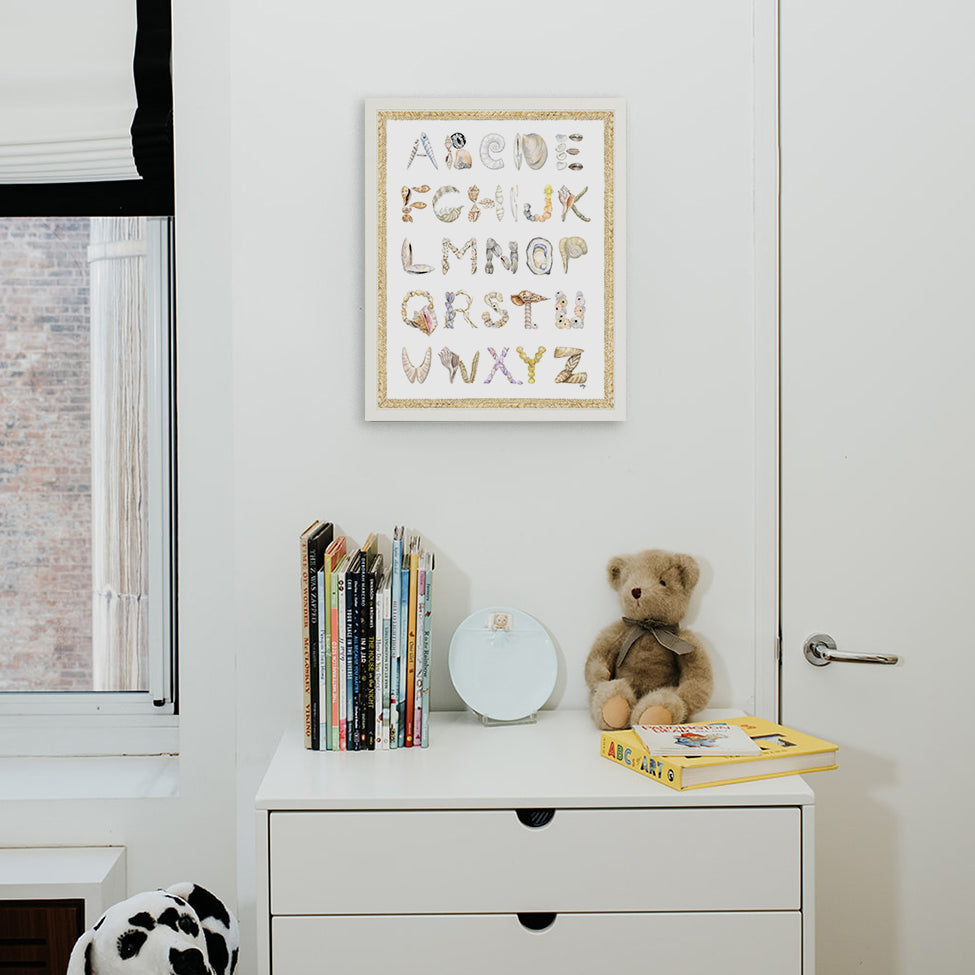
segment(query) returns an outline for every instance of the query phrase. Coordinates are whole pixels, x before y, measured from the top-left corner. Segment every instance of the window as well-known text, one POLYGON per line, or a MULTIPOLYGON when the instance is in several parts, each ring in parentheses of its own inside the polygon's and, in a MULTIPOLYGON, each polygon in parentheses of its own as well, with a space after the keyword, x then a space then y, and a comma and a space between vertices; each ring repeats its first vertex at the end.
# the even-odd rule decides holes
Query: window
POLYGON ((175 432, 172 220, 168 217, 0 217, 0 687, 0 715, 170 715, 175 713, 175 432))

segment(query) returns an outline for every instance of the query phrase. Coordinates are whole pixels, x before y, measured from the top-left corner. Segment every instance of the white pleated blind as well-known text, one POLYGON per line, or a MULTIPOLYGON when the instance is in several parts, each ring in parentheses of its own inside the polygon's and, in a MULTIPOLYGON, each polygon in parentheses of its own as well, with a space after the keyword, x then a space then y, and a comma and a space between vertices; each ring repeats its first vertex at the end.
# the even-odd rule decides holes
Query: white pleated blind
POLYGON ((138 179, 130 132, 137 104, 132 67, 136 32, 136 5, 134 0, 2 0, 0 7, 0 184, 47 183, 138 179))

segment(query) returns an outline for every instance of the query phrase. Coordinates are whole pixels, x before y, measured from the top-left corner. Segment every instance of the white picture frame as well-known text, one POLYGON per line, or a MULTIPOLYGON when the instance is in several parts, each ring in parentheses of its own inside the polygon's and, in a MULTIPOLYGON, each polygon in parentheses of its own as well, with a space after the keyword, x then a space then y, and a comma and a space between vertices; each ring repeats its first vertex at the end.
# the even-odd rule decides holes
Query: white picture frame
POLYGON ((370 98, 366 103, 365 418, 373 420, 625 420, 624 168, 625 106, 622 99, 415 100, 370 98))

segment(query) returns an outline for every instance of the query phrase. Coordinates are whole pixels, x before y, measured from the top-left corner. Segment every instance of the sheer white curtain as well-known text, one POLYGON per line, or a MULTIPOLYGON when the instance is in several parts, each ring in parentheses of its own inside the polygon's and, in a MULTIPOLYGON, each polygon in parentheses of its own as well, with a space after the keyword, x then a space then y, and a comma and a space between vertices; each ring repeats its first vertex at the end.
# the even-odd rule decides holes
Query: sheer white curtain
POLYGON ((136 32, 136 5, 134 0, 2 0, 0 7, 0 184, 139 179, 133 157, 130 130, 137 105, 132 66, 136 32))

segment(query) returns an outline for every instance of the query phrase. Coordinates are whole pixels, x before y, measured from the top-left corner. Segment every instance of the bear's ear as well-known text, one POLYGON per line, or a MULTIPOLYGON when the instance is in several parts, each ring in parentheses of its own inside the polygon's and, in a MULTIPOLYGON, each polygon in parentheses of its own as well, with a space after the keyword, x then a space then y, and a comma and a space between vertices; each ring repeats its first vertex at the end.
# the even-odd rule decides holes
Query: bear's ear
POLYGON ((694 558, 687 554, 679 553, 674 555, 673 560, 675 566, 679 572, 683 588, 688 592, 694 589, 699 579, 700 573, 698 564, 694 558))
POLYGON ((614 590, 619 590, 622 583, 623 576, 629 564, 629 557, 625 556, 615 556, 607 563, 607 572, 609 583, 614 590))

